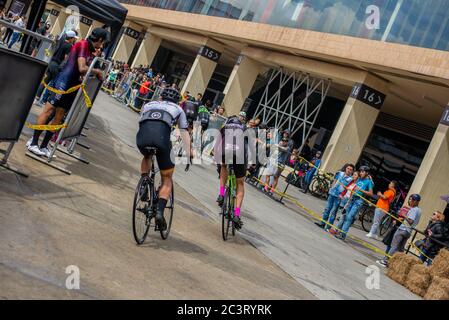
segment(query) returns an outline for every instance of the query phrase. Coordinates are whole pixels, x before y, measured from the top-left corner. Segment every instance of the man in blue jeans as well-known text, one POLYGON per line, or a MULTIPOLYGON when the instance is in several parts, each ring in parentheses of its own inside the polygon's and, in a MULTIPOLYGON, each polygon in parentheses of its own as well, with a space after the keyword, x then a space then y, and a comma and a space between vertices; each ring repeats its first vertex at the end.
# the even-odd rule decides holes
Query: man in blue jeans
POLYGON ((354 193, 348 205, 344 219, 341 219, 338 225, 338 229, 343 231, 336 234, 337 238, 344 241, 354 219, 363 205, 364 201, 361 197, 365 198, 373 196, 373 191, 374 183, 369 175, 370 171, 370 168, 366 166, 362 166, 359 171, 360 171, 360 177, 356 183, 356 188, 354 189, 354 193))
POLYGON ((346 164, 341 171, 336 174, 334 182, 329 192, 328 200, 326 208, 323 213, 322 222, 316 222, 315 224, 321 228, 323 228, 327 231, 329 231, 335 220, 337 211, 339 207, 341 200, 341 195, 347 185, 352 181, 352 177, 354 170, 355 166, 351 164, 346 164), (329 222, 329 225, 324 222, 329 222))

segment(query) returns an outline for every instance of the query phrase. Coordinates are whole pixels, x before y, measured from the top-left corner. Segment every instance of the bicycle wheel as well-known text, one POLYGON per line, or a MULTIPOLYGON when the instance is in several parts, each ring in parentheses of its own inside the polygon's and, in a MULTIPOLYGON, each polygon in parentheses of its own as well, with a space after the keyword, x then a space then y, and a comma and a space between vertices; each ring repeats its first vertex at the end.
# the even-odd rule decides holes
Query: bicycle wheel
POLYGON ((230 210, 231 204, 230 202, 231 198, 230 191, 226 190, 224 202, 222 208, 222 235, 224 242, 228 239, 230 224, 231 213, 230 210))
POLYGON ((148 201, 142 201, 142 197, 141 190, 144 183, 148 184, 147 178, 141 177, 135 192, 133 207, 133 233, 135 241, 139 245, 143 244, 148 234, 149 229, 151 225, 151 221, 152 217, 148 211, 151 206, 152 201, 150 192, 149 191, 152 185, 148 185, 145 189, 145 191, 148 195, 148 201))
POLYGON ((380 236, 384 236, 393 226, 393 220, 391 217, 386 215, 382 220, 380 226, 379 230, 380 236))
POLYGON ((319 180, 315 178, 313 178, 311 183, 309 187, 309 191, 310 191, 312 195, 316 196, 320 196, 319 191, 320 186, 319 184, 319 180))
POLYGON ((234 218, 234 211, 236 198, 232 198, 230 209, 230 218, 229 223, 231 224, 232 230, 232 236, 235 236, 236 230, 235 225, 233 220, 234 218))
POLYGON ((167 229, 164 231, 161 230, 160 233, 163 240, 167 239, 170 233, 171 228, 173 219, 174 205, 174 186, 172 186, 172 191, 169 200, 168 200, 164 214, 167 224, 167 229))
POLYGON ((371 208, 373 207, 365 207, 362 212, 361 214, 360 221, 361 219, 362 228, 365 230, 363 231, 369 232, 371 229, 373 223, 374 215, 374 210, 371 208))

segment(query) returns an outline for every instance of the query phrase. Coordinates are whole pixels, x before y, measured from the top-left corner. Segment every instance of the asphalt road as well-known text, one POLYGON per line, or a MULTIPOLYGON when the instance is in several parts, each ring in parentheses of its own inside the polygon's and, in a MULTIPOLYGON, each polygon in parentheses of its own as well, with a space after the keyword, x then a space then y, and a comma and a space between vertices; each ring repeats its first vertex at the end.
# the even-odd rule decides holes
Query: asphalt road
MULTIPOLYGON (((316 228, 306 214, 291 204, 281 205, 248 185, 242 215, 245 222, 245 228, 231 241, 224 243, 221 238, 220 221, 215 201, 218 188, 217 175, 213 166, 203 165, 194 166, 189 174, 180 169, 175 173, 176 189, 176 202, 175 219, 170 239, 164 242, 153 232, 143 247, 137 247, 132 239, 130 211, 134 188, 138 180, 139 154, 135 146, 138 115, 101 92, 95 104, 83 142, 91 145, 92 150, 76 149, 92 163, 86 165, 61 154, 56 161, 74 172, 70 177, 24 156, 24 144, 30 132, 26 130, 19 145, 15 148, 11 161, 31 172, 30 178, 23 179, 0 168, 0 298, 58 298, 215 299, 417 299, 408 290, 388 279, 380 270, 380 290, 371 290, 366 287, 366 267, 374 264, 377 257, 351 243, 344 244, 316 228), (81 290, 67 290, 65 269, 71 264, 80 267, 81 290)), ((323 203, 306 195, 301 201, 316 210, 320 210, 323 203)), ((40 112, 35 107, 33 113, 40 112)))

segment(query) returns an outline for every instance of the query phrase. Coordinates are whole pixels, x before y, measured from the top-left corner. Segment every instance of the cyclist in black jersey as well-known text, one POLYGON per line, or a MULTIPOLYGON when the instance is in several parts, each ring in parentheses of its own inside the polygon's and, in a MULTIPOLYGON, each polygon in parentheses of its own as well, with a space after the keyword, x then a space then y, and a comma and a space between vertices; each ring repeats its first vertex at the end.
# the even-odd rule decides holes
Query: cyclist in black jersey
POLYGON ((153 147, 157 150, 156 157, 160 171, 162 183, 158 195, 156 222, 160 230, 165 231, 167 226, 164 216, 164 211, 172 189, 173 183, 172 178, 175 166, 174 161, 174 156, 170 139, 172 129, 175 124, 178 124, 188 158, 191 153, 190 137, 187 130, 188 124, 185 113, 179 105, 180 95, 176 89, 172 88, 165 88, 161 95, 163 101, 154 101, 147 104, 143 107, 139 124, 139 129, 136 139, 137 145, 143 156, 141 167, 141 172, 142 176, 147 175, 151 169, 150 156, 148 152, 148 147, 153 147))
POLYGON ((223 205, 225 193, 225 187, 228 176, 227 164, 228 165, 232 164, 235 172, 237 185, 236 188, 236 204, 234 214, 234 222, 237 229, 241 228, 243 224, 240 215, 242 205, 244 197, 244 179, 246 175, 248 155, 248 142, 245 133, 247 128, 245 123, 246 117, 246 113, 242 112, 237 116, 230 117, 221 129, 220 134, 216 142, 214 154, 216 163, 220 164, 220 188, 219 195, 216 202, 221 206, 223 205))

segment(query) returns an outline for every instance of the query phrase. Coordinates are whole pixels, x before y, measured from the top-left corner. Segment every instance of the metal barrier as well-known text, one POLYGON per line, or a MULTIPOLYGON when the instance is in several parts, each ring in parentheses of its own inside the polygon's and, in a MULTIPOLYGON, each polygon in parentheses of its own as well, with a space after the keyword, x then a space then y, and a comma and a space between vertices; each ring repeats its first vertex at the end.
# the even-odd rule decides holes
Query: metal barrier
POLYGON ((49 38, 40 34, 17 26, 12 23, 0 19, 0 26, 2 25, 8 28, 19 32, 25 35, 27 35, 41 42, 39 47, 38 52, 35 58, 39 60, 44 61, 48 63, 52 59, 54 49, 56 45, 56 42, 49 38))
POLYGON ((78 140, 81 135, 91 110, 91 106, 89 106, 86 100, 85 92, 93 104, 94 99, 101 87, 102 83, 97 77, 93 75, 92 70, 98 64, 102 64, 103 75, 107 74, 111 66, 111 62, 100 58, 95 58, 91 64, 82 84, 84 88, 85 94, 82 88, 80 88, 77 93, 76 97, 65 119, 65 125, 61 130, 55 143, 50 149, 50 153, 48 158, 42 158, 28 152, 27 151, 26 155, 36 160, 52 167, 67 174, 72 174, 69 170, 52 163, 56 151, 59 151, 68 155, 86 164, 90 163, 79 155, 74 154, 74 149, 78 142, 78 140), (66 150, 58 146, 62 140, 70 140, 70 143, 66 150))
POLYGON ((9 144, 5 151, 0 150, 4 157, 0 159, 0 166, 24 176, 27 178, 28 174, 8 164, 8 160, 15 144, 18 141, 27 117, 33 104, 35 94, 46 69, 48 64, 23 54, 6 49, 0 48, 0 80, 0 143, 5 142, 9 144), (12 70, 15 72, 8 72, 5 70, 12 70), (26 74, 26 81, 22 76, 26 74))
POLYGON ((213 142, 215 137, 213 134, 213 130, 209 130, 212 129, 220 130, 223 126, 227 120, 228 119, 224 117, 217 114, 210 114, 208 130, 205 131, 203 135, 203 155, 210 155, 213 150, 214 146, 213 142))
MULTIPOLYGON (((414 246, 415 240, 419 233, 425 237, 426 237, 426 234, 422 231, 415 229, 413 229, 413 235, 410 240, 408 246, 406 250, 406 254, 410 254, 409 253, 419 258, 420 256, 412 252, 411 251, 411 250, 414 246)), ((431 237, 430 238, 431 240, 436 243, 448 249, 449 251, 449 244, 445 243, 431 237)))

